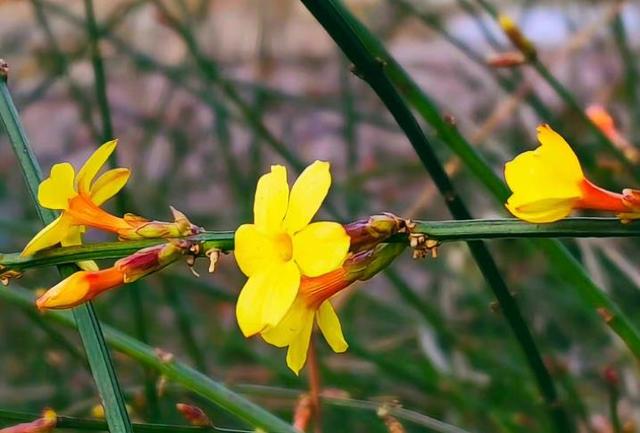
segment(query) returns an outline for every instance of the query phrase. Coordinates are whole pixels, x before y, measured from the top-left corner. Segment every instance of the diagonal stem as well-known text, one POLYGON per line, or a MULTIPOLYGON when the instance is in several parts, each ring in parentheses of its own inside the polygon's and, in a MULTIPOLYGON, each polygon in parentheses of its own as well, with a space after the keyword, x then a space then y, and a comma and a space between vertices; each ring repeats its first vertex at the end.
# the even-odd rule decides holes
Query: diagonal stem
MULTIPOLYGON (((342 15, 336 1, 330 0, 301 0, 304 4, 341 48, 354 65, 359 76, 367 82, 386 106, 404 132, 444 198, 449 210, 456 219, 470 219, 471 215, 457 193, 444 169, 440 164, 430 142, 424 134, 410 110, 384 71, 384 63, 372 56, 349 23, 342 15)), ((554 426, 558 433, 566 433, 575 430, 559 401, 556 389, 528 328, 513 297, 510 293, 496 265, 485 244, 479 241, 469 241, 468 245, 475 260, 501 306, 503 313, 523 351, 545 401, 554 426)))
MULTIPOLYGON (((131 425, 114 367, 92 304, 88 303, 73 310, 73 316, 77 325, 97 387, 104 404, 106 419, 112 433, 132 433, 131 425)), ((41 171, 39 165, 31 148, 8 89, 6 81, 6 67, 4 77, 0 77, 0 121, 8 133, 12 147, 18 158, 22 172, 36 209, 43 224, 50 224, 56 217, 52 211, 39 207, 37 197, 37 191, 41 178, 41 171)), ((60 276, 67 277, 77 270, 73 264, 59 266, 60 276)))

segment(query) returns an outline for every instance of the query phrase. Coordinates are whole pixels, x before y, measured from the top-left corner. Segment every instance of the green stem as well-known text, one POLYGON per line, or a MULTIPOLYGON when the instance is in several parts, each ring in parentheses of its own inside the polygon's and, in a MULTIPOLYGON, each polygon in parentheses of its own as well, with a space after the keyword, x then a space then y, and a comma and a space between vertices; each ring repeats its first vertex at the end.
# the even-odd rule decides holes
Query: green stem
MULTIPOLYGON (((91 303, 87 303, 73 310, 73 316, 77 325, 98 390, 104 404, 106 419, 112 433, 131 433, 131 426, 124 399, 97 317, 91 303)), ((46 225, 52 222, 57 216, 52 211, 38 206, 37 193, 41 178, 41 172, 40 167, 33 153, 8 89, 5 74, 0 80, 0 120, 9 136, 10 142, 17 157, 31 196, 42 223, 46 225)), ((63 265, 58 267, 61 277, 68 277, 78 269, 73 265, 63 265)))
MULTIPOLYGON (((470 214, 455 190, 443 167, 439 163, 431 144, 427 139, 410 110, 386 74, 384 62, 372 55, 351 25, 351 20, 345 17, 344 7, 337 1, 329 0, 302 0, 302 2, 320 23, 353 63, 359 76, 367 82, 386 106, 406 135, 423 164, 427 168, 453 216, 457 219, 470 219, 470 214)), ((478 241, 469 241, 468 245, 475 260, 501 306, 504 315, 522 349, 544 399, 551 419, 558 433, 567 433, 575 430, 561 405, 553 382, 524 319, 486 245, 478 241)))
POLYGON ((640 75, 636 61, 637 58, 630 46, 628 41, 627 32, 623 18, 622 9, 615 17, 612 23, 612 28, 617 47, 620 53, 620 58, 623 64, 625 73, 625 97, 628 102, 628 107, 632 114, 632 120, 630 123, 632 128, 632 136, 636 136, 633 132, 637 132, 640 125, 640 92, 638 89, 638 83, 640 80, 640 75))
MULTIPOLYGON (((106 341, 116 350, 163 375, 168 379, 182 385, 187 389, 196 393, 244 421, 253 427, 259 427, 268 432, 287 433, 301 433, 287 423, 268 412, 264 409, 233 392, 204 374, 178 361, 173 360, 167 361, 160 358, 154 348, 139 341, 107 325, 102 325, 106 341)), ((16 287, 11 290, 0 290, 0 299, 27 310, 34 311, 34 300, 29 291, 16 287)), ((44 319, 52 320, 67 327, 77 327, 69 311, 50 311, 43 315, 44 319)), ((110 427, 111 432, 117 431, 110 427)))
MULTIPOLYGON (((443 242, 530 238, 601 238, 640 237, 640 223, 623 224, 616 218, 590 218, 571 218, 548 224, 533 224, 514 219, 495 219, 432 221, 415 220, 414 234, 423 234, 428 239, 443 242)), ((0 270, 10 270, 23 271, 31 268, 78 262, 84 260, 118 259, 132 254, 140 249, 166 242, 162 239, 148 239, 144 240, 109 242, 54 248, 39 252, 32 256, 21 256, 19 252, 0 254, 0 270)), ((200 234, 185 238, 202 244, 201 255, 213 248, 231 252, 234 247, 234 233, 230 231, 207 231, 200 234)), ((393 240, 399 242, 406 242, 405 236, 399 236, 393 240)))
MULTIPOLYGON (((36 266, 46 266, 64 263, 73 263, 84 260, 116 259, 130 255, 141 249, 166 242, 162 239, 146 239, 148 240, 111 242, 55 248, 43 251, 32 256, 24 257, 17 253, 6 254, 0 256, 0 266, 19 271, 36 266)), ((228 251, 233 249, 233 232, 222 231, 220 232, 208 232, 187 238, 196 241, 201 241, 203 253, 212 248, 228 251)))
MULTIPOLYGON (((454 125, 446 121, 435 104, 431 99, 389 53, 378 39, 364 26, 345 10, 345 17, 359 37, 367 46, 373 56, 382 59, 385 63, 385 71, 396 87, 427 123, 432 126, 443 139, 444 143, 459 157, 482 184, 491 192, 498 203, 502 206, 510 193, 504 182, 478 152, 460 133, 454 125)), ((577 292, 578 297, 598 312, 602 309, 614 313, 617 320, 605 323, 621 338, 636 357, 640 357, 640 335, 635 327, 619 308, 591 279, 582 266, 561 243, 555 240, 540 239, 535 242, 537 247, 548 253, 552 252, 555 259, 548 262, 555 273, 565 283, 567 274, 573 277, 573 284, 569 287, 577 292)), ((482 0, 477 1, 482 4, 487 3, 482 0)))
MULTIPOLYGON (((113 128, 112 117, 107 94, 107 78, 100 46, 101 37, 98 24, 96 20, 93 0, 84 0, 87 32, 95 82, 94 86, 102 123, 102 142, 106 142, 115 138, 113 128)), ((148 340, 144 317, 144 309, 141 295, 140 284, 134 283, 129 291, 132 312, 137 338, 147 344, 148 340)), ((160 411, 158 405, 155 387, 155 378, 146 370, 144 373, 145 393, 152 418, 156 419, 160 411)), ((128 201, 126 191, 122 191, 116 198, 116 208, 119 214, 123 214, 128 211, 127 206, 128 201)), ((117 158, 115 152, 110 159, 110 167, 114 169, 117 165, 117 158)))

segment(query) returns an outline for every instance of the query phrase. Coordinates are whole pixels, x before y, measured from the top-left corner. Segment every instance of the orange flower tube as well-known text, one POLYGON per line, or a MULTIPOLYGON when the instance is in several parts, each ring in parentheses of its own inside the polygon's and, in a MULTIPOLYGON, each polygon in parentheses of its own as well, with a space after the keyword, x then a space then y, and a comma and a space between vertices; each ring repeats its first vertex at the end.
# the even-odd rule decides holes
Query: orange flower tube
POLYGON ((381 243, 372 248, 355 253, 351 253, 347 259, 340 268, 323 275, 315 277, 302 277, 297 297, 282 320, 274 327, 270 327, 260 333, 265 341, 278 347, 288 347, 286 360, 289 368, 297 374, 305 364, 314 321, 334 352, 340 353, 347 350, 348 345, 344 337, 339 319, 330 301, 331 297, 350 286, 353 282, 367 280, 386 267, 405 249, 406 243, 381 243))
POLYGON ((103 270, 93 271, 78 271, 48 290, 36 300, 36 304, 39 309, 64 309, 73 307, 89 301, 105 292, 136 280, 161 269, 180 258, 188 248, 186 241, 184 246, 177 243, 169 243, 146 248, 115 262, 114 266, 103 270))

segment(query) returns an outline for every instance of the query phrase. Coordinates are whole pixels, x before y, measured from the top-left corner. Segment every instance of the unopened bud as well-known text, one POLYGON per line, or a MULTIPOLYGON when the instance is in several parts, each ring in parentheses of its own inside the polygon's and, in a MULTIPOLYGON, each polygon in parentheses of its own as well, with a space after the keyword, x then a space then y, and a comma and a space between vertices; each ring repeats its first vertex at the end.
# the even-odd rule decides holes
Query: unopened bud
POLYGON ((640 151, 619 132, 611 115, 604 107, 598 104, 591 104, 585 111, 586 114, 593 123, 625 156, 629 161, 636 163, 640 162, 640 151))
POLYGON ((0 433, 50 433, 54 431, 57 423, 57 416, 56 412, 50 409, 43 410, 42 417, 33 421, 16 425, 0 429, 0 433))
POLYGON ((350 249, 351 252, 356 252, 367 249, 387 240, 394 235, 406 231, 406 221, 390 213, 375 215, 345 225, 344 227, 351 240, 350 249))
POLYGON ((91 300, 102 293, 120 286, 137 280, 151 273, 155 272, 176 261, 188 250, 189 243, 185 241, 171 242, 142 249, 131 255, 115 262, 113 267, 97 271, 80 271, 73 274, 50 289, 36 300, 36 304, 39 309, 63 309, 75 306, 91 300))
POLYGON ((165 244, 150 247, 140 250, 132 255, 119 260, 115 263, 115 267, 121 270, 124 276, 124 281, 127 283, 135 281, 151 273, 155 272, 176 261, 188 250, 188 245, 181 245, 177 243, 170 242, 165 244))
POLYGON ((175 220, 174 222, 151 221, 137 215, 129 213, 124 215, 123 219, 130 227, 118 230, 119 239, 135 240, 140 239, 175 238, 184 237, 194 235, 203 231, 202 228, 191 223, 183 213, 171 207, 171 210, 175 220))
POLYGON ((196 406, 182 403, 175 404, 177 409, 180 413, 191 425, 196 426, 202 427, 211 426, 212 424, 210 420, 203 410, 196 406))
POLYGON ((510 17, 501 14, 498 19, 500 26, 513 45, 520 50, 527 60, 535 60, 537 56, 537 52, 534 44, 524 35, 519 27, 510 17))
POLYGON ((489 66, 496 68, 512 68, 526 63, 526 59, 523 53, 519 51, 512 51, 510 52, 501 53, 490 56, 486 61, 489 66))

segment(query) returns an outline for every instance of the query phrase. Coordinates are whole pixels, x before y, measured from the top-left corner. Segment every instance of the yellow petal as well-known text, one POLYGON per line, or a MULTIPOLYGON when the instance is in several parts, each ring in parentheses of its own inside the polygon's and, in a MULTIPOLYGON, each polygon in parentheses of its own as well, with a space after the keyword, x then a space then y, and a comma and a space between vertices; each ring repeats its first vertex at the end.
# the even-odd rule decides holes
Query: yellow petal
POLYGON ((565 140, 547 125, 543 125, 538 128, 538 136, 541 146, 534 151, 528 151, 521 154, 505 165, 505 178, 513 194, 508 200, 507 207, 517 217, 533 222, 549 222, 563 218, 571 212, 571 206, 582 197, 581 184, 584 178, 579 162, 572 150, 565 140))
POLYGON ((53 166, 49 177, 40 183, 38 191, 38 200, 42 206, 51 209, 66 209, 68 206, 68 200, 77 195, 74 186, 74 170, 71 164, 67 163, 60 163, 53 166))
POLYGON ((255 196, 254 207, 254 222, 258 229, 264 233, 271 233, 279 231, 281 228, 283 219, 287 210, 289 194, 289 188, 287 182, 287 173, 285 166, 276 165, 271 167, 271 172, 261 176, 258 182, 255 196))
POLYGON ((37 299, 36 303, 39 309, 46 309, 67 308, 76 304, 85 298, 90 288, 90 285, 86 277, 88 272, 80 271, 73 274, 50 289, 43 295, 37 299))
POLYGON ((68 231, 71 227, 69 218, 63 215, 53 221, 33 237, 21 253, 21 256, 30 256, 41 250, 52 246, 61 242, 63 238, 67 235, 68 231))
POLYGON ((317 222, 307 226, 301 231, 294 235, 293 240, 293 257, 304 275, 313 277, 325 274, 332 271, 341 266, 347 255, 350 243, 350 239, 342 225, 334 222, 317 222))
POLYGON ((519 205, 517 205, 517 201, 513 197, 508 200, 506 206, 511 213, 518 218, 531 223, 548 223, 557 221, 566 217, 572 212, 575 200, 569 199, 547 199, 535 202, 519 205))
POLYGON ((306 361, 313 324, 313 315, 306 315, 302 324, 301 330, 289 346, 286 359, 287 364, 292 371, 298 376, 300 370, 304 365, 306 361))
POLYGON ((296 299, 301 277, 299 267, 292 261, 276 265, 271 268, 265 285, 268 289, 268 295, 264 301, 263 320, 267 326, 275 327, 283 318, 296 299))
POLYGON ((130 176, 130 170, 125 168, 115 168, 107 171, 98 178, 90 188, 90 193, 91 199, 95 204, 99 206, 117 194, 126 184, 130 176))
POLYGON ((319 327, 326 340, 334 352, 341 353, 347 350, 348 345, 344 338, 342 331, 340 322, 338 317, 330 302, 327 300, 321 304, 317 312, 316 319, 319 327))
POLYGON ((256 225, 250 224, 244 224, 237 229, 235 235, 235 242, 234 253, 237 263, 241 270, 245 275, 250 276, 259 271, 270 268, 278 259, 278 253, 275 245, 271 238, 263 234, 257 229, 256 225))
POLYGON ((581 169, 580 163, 576 155, 570 146, 563 137, 556 132, 548 124, 542 124, 537 129, 538 140, 541 144, 540 149, 543 158, 553 162, 555 170, 566 180, 578 183, 582 180, 584 176, 581 169))
MULTIPOLYGON (((60 242, 62 246, 74 246, 82 244, 82 236, 85 230, 85 226, 71 226, 68 230, 65 237, 60 242)), ((83 260, 75 263, 83 270, 88 271, 98 271, 99 269, 95 261, 89 260, 83 260)))
POLYGON ((88 159, 78 173, 77 180, 78 191, 85 194, 89 194, 91 183, 97 174, 106 162, 117 146, 117 140, 112 140, 101 145, 88 159))
POLYGON ((284 226, 287 231, 293 234, 305 227, 309 223, 320 207, 328 192, 331 182, 330 163, 322 161, 315 161, 302 172, 291 189, 287 213, 284 222, 284 226))
POLYGON ((268 293, 267 287, 265 287, 268 272, 267 271, 253 275, 249 278, 240 292, 236 305, 236 316, 238 324, 243 334, 247 337, 254 335, 262 331, 266 326, 262 316, 262 312, 265 299, 268 293))
POLYGON ((300 273, 294 262, 276 264, 270 268, 257 273, 250 277, 240 293, 236 306, 236 314, 239 325, 244 335, 248 337, 264 330, 267 326, 274 327, 281 321, 293 303, 297 294, 300 278, 300 273))
POLYGON ((314 316, 314 311, 307 307, 301 298, 298 296, 283 318, 276 327, 269 327, 261 333, 264 340, 268 343, 278 347, 284 347, 289 345, 297 336, 301 331, 309 315, 314 316))

